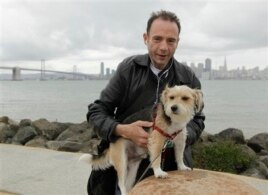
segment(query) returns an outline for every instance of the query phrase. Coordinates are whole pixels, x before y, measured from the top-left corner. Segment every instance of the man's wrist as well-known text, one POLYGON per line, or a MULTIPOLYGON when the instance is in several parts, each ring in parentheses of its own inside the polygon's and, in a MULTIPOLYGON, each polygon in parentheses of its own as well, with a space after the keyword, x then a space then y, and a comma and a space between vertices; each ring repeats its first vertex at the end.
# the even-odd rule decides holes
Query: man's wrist
POLYGON ((126 138, 127 138, 126 134, 125 125, 121 124, 118 124, 115 129, 115 132, 114 132, 116 136, 120 136, 126 138))

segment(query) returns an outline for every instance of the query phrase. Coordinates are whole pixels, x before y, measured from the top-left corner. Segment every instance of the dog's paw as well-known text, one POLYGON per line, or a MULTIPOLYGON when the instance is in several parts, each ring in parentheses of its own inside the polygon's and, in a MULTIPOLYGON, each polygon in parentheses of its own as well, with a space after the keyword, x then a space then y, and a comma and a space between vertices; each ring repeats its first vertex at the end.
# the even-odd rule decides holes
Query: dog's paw
POLYGON ((164 171, 160 168, 159 168, 155 170, 154 173, 155 177, 160 178, 167 178, 168 177, 168 173, 164 171))
POLYGON ((186 171, 188 171, 192 170, 192 169, 184 165, 180 166, 179 165, 178 170, 186 171))

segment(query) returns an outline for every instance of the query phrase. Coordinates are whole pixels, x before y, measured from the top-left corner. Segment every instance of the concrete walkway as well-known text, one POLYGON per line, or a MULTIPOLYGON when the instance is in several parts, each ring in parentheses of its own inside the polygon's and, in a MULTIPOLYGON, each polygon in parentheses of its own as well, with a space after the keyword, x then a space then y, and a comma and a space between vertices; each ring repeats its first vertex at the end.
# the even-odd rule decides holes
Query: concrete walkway
MULTIPOLYGON (((90 172, 90 167, 86 163, 78 162, 78 160, 81 154, 77 153, 60 152, 51 150, 21 146, 0 144, 0 195, 16 194, 27 195, 85 195, 87 194, 86 190, 87 182, 90 172)), ((227 175, 242 181, 253 187, 262 194, 267 195, 268 193, 268 180, 262 180, 249 177, 243 177, 231 174, 217 172, 220 175, 227 175)))
POLYGON ((86 190, 87 182, 90 172, 90 166, 84 163, 78 162, 78 160, 81 154, 77 153, 60 152, 44 149, 20 146, 0 144, 0 194, 4 194, 4 192, 10 192, 15 194, 30 195, 87 195, 86 190))

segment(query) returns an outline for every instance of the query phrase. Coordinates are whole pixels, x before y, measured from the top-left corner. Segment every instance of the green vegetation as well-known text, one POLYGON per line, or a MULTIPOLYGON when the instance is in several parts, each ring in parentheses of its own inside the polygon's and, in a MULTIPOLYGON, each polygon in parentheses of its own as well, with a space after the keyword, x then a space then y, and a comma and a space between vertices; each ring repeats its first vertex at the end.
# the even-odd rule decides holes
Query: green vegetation
POLYGON ((207 144, 199 143, 195 144, 193 148, 193 155, 194 167, 204 169, 216 171, 226 172, 233 173, 240 173, 246 170, 252 164, 254 159, 247 154, 240 146, 230 141, 221 141, 219 142, 215 142, 207 144))

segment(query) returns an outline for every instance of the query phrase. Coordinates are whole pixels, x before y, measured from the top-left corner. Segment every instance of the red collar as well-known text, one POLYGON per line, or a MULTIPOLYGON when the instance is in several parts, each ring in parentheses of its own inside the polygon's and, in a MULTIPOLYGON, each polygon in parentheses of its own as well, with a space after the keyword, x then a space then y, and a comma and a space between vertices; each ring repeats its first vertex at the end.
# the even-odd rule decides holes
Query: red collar
POLYGON ((165 132, 160 128, 154 125, 152 126, 154 127, 153 130, 156 130, 165 137, 166 137, 171 140, 172 140, 183 130, 179 130, 170 135, 171 134, 169 134, 165 132))
POLYGON ((169 139, 172 140, 183 130, 181 129, 179 130, 170 135, 170 134, 167 133, 157 126, 155 124, 156 114, 157 116, 156 112, 152 115, 154 115, 153 118, 153 130, 157 130, 160 134, 169 139))

